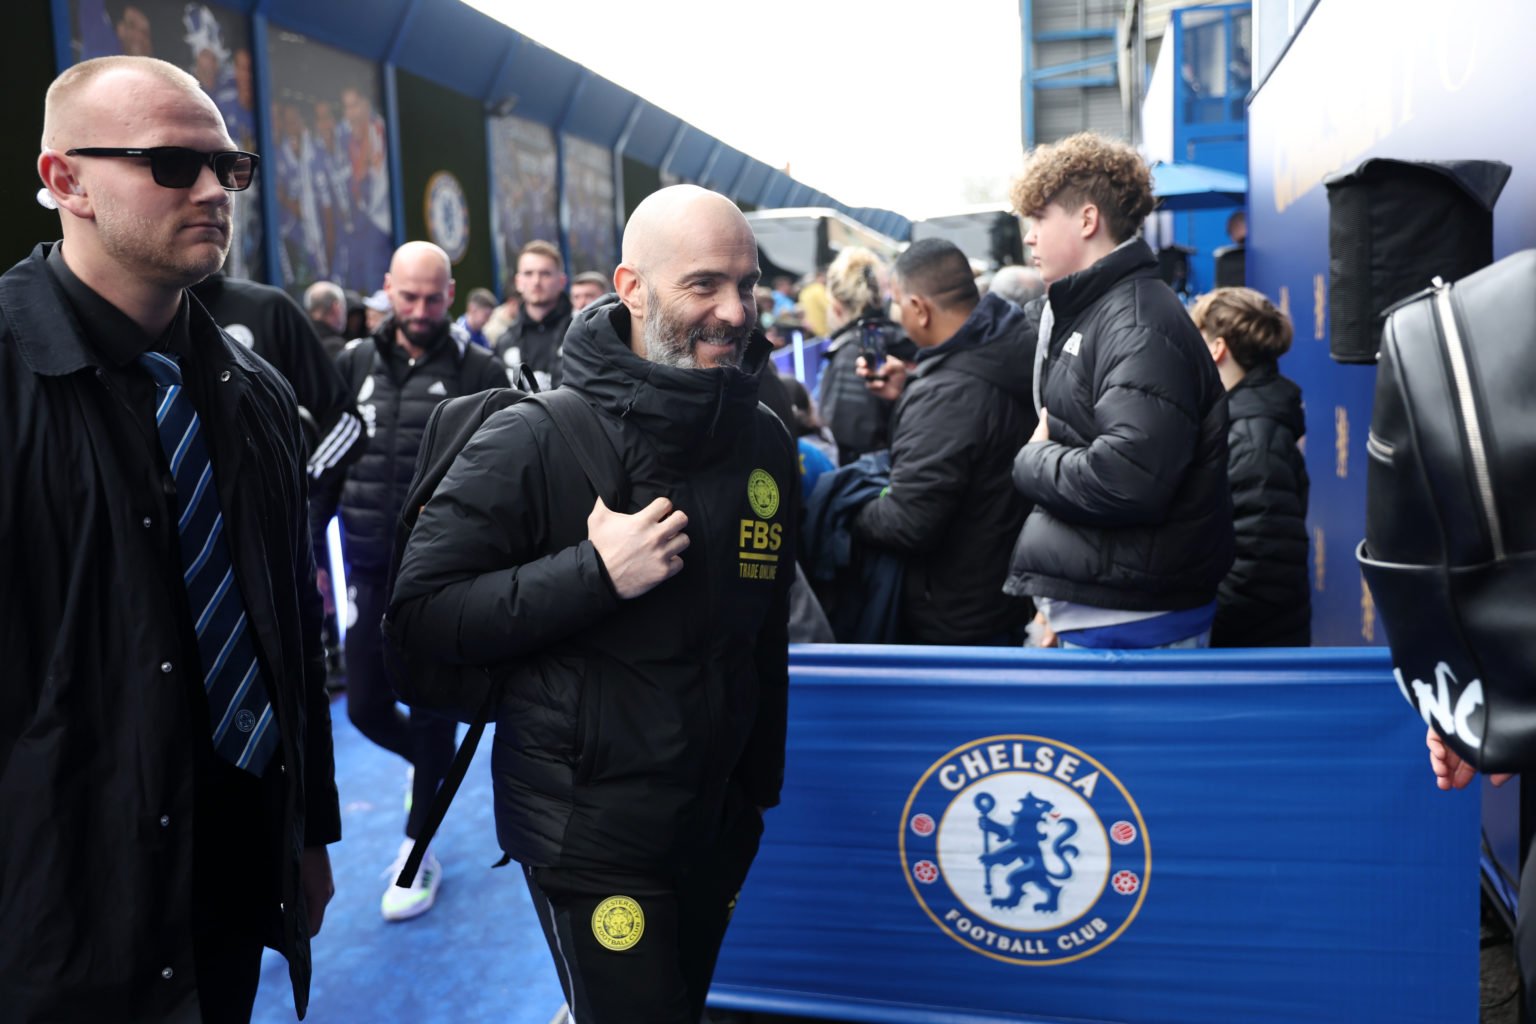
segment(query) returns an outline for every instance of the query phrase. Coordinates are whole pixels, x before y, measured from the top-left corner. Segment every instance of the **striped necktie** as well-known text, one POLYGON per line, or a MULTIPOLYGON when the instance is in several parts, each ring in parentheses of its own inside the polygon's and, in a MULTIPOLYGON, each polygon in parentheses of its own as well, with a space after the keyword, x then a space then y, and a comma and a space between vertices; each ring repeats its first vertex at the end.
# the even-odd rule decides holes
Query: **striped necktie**
POLYGON ((261 776, 278 742, 278 730, 248 630, 245 608, 236 582, 211 465, 196 411, 182 386, 182 373, 175 358, 152 350, 138 360, 156 382, 158 399, 156 415, 159 437, 175 481, 183 578, 194 623, 208 703, 214 749, 222 758, 253 774, 261 776))

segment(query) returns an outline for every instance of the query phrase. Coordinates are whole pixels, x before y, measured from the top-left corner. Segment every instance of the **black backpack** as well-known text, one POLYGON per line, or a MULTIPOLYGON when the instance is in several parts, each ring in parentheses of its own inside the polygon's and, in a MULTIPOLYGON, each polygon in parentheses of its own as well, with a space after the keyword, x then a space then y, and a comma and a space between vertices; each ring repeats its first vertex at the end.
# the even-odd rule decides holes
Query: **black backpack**
MULTIPOLYGON (((420 514, 466 444, 494 413, 523 401, 539 405, 550 419, 592 486, 610 508, 623 509, 627 501, 627 481, 619 456, 597 419, 597 413, 577 392, 564 388, 536 395, 508 387, 442 401, 432 413, 424 432, 413 477, 400 518, 390 561, 387 590, 392 593, 407 543, 420 514)), ((395 640, 392 605, 383 622, 384 660, 396 696, 409 707, 470 724, 396 883, 408 887, 463 778, 496 705, 499 689, 492 673, 482 666, 445 664, 413 655, 395 640)))
POLYGON ((1536 483, 1536 313, 1536 250, 1524 250, 1453 284, 1438 286, 1404 300, 1389 311, 1382 339, 1368 450, 1366 536, 1357 556, 1389 640, 1397 683, 1405 697, 1460 756, 1483 772, 1522 771, 1536 756, 1536 520, 1524 506, 1536 483))

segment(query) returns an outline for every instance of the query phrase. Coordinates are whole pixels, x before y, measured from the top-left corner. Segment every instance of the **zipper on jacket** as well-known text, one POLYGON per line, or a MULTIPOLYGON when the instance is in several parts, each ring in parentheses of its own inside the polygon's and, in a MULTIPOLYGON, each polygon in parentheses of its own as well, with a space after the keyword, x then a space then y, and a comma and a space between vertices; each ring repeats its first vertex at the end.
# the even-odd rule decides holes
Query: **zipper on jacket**
POLYGON ((1382 439, 1373 432, 1368 432, 1366 443, 1367 454, 1389 464, 1394 460, 1395 447, 1382 439))
POLYGON ((1455 316, 1450 287, 1437 277, 1435 281, 1436 290, 1434 300, 1449 356, 1473 472, 1489 533, 1495 559, 1502 559, 1505 552, 1495 504, 1486 451, 1474 399, 1464 344, 1455 316))

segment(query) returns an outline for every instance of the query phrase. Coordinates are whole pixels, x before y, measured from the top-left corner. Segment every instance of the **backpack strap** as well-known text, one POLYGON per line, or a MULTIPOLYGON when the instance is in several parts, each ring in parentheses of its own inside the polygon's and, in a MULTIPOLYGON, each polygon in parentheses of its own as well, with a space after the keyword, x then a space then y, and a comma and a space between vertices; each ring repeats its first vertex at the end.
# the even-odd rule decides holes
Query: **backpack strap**
POLYGON ((599 419, 597 412, 574 389, 558 388, 553 390, 528 396, 525 400, 543 407, 577 461, 592 487, 610 509, 622 510, 628 501, 628 480, 617 449, 599 419))
MULTIPOLYGON (((467 772, 497 701, 498 693, 495 685, 487 685, 483 700, 434 796, 431 806, 396 881, 396 885, 408 888, 414 880, 432 840, 445 817, 448 809, 467 772)), ((485 669, 477 666, 474 670, 485 673, 485 669)), ((412 714, 422 713, 413 709, 412 714)))

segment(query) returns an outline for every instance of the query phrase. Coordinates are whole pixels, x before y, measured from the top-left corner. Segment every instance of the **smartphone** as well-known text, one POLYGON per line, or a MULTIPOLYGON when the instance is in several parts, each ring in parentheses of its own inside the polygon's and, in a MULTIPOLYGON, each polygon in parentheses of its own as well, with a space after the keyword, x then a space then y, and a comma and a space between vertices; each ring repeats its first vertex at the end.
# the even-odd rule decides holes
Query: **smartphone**
POLYGON ((885 333, 878 324, 868 323, 861 328, 860 343, 860 354, 870 375, 867 379, 877 382, 883 382, 885 378, 879 375, 887 358, 887 347, 885 333))

